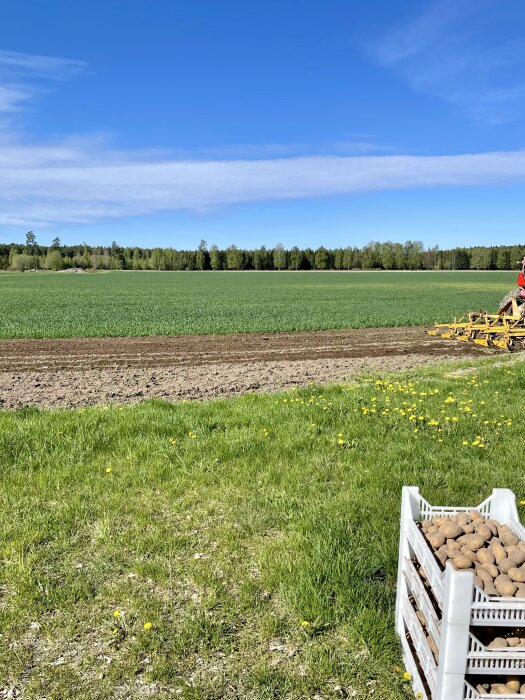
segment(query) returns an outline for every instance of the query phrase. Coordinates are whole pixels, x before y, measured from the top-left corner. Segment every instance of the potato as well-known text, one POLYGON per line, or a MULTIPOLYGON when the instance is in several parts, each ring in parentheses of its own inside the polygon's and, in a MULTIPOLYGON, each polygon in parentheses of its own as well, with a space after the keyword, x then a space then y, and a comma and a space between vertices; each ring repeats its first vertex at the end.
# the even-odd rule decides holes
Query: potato
POLYGON ((427 519, 421 521, 421 527, 424 532, 426 532, 432 525, 431 521, 427 519))
POLYGON ((474 584, 478 587, 482 589, 483 587, 483 581, 476 573, 474 576, 474 584))
POLYGON ((518 587, 516 592, 515 595, 516 598, 525 598, 525 587, 523 584, 519 584, 518 582, 518 587))
POLYGON ((512 531, 508 526, 502 526, 498 532, 498 536, 504 546, 517 545, 520 539, 512 531))
MULTIPOLYGON (((509 647, 516 647, 518 646, 520 642, 520 638, 518 637, 507 637, 506 640, 509 647)), ((507 682, 508 684, 508 679, 507 682)))
POLYGON ((451 521, 443 524, 439 527, 439 530, 445 537, 454 539, 463 534, 463 529, 456 523, 451 521))
POLYGON ((498 565, 498 567, 501 573, 508 574, 508 573, 511 568, 515 568, 516 566, 514 561, 508 557, 507 557, 501 561, 498 565))
POLYGON ((525 541, 521 541, 521 539, 516 546, 523 551, 525 551, 525 541))
POLYGON ((488 649, 492 649, 505 648, 508 646, 507 641, 506 639, 499 637, 497 637, 489 643, 487 647, 488 649))
POLYGON ((425 581, 428 581, 428 577, 423 567, 419 567, 419 574, 421 578, 425 581))
POLYGON ((445 542, 445 537, 441 532, 437 532, 426 536, 428 541, 435 550, 442 546, 445 542))
POLYGON ((447 547, 446 551, 449 559, 453 559, 460 556, 463 556, 461 550, 454 549, 447 547))
POLYGON ((522 647, 525 647, 525 638, 520 638, 520 645, 518 646, 522 647))
POLYGON ((470 518, 472 520, 484 519, 482 515, 479 511, 472 509, 467 511, 467 514, 470 518))
POLYGON ((462 545, 467 546, 470 550, 475 551, 479 549, 485 545, 485 540, 481 535, 475 534, 467 534, 458 538, 458 540, 462 545))
POLYGON ((427 641, 431 651, 436 661, 437 663, 439 654, 438 648, 434 640, 431 635, 427 635, 427 641))
POLYGON ((522 683, 520 690, 520 694, 525 695, 525 682, 523 685, 522 683))
POLYGON ((495 578, 483 567, 477 567, 476 570, 476 575, 485 583, 493 584, 493 580, 495 578))
POLYGON ((466 513, 465 512, 461 512, 460 514, 459 512, 456 518, 456 522, 461 526, 466 525, 464 524, 469 524, 471 520, 470 516, 466 513))
POLYGON ((433 525, 435 525, 438 527, 447 522, 449 522, 449 518, 442 516, 435 516, 437 517, 433 517, 431 521, 433 525))
POLYGON ((487 690, 488 690, 488 686, 484 686, 484 685, 479 684, 476 687, 477 692, 482 695, 486 694, 487 690))
POLYGON ((486 521, 485 524, 491 530, 493 538, 494 537, 496 537, 498 533, 498 530, 497 525, 490 521, 486 521))
POLYGON ((507 678, 507 680, 506 684, 508 688, 510 688, 511 693, 515 694, 519 692, 520 686, 520 681, 515 677, 509 677, 511 678, 507 678))
POLYGON ((460 554, 460 555, 453 558, 453 565, 458 569, 465 569, 472 568, 473 564, 472 560, 468 557, 460 554))
POLYGON ((500 573, 498 568, 493 564, 482 564, 481 568, 486 570, 491 576, 492 578, 496 578, 499 574, 500 573))
POLYGON ((494 555, 496 564, 498 564, 507 557, 507 553, 502 545, 498 543, 491 542, 490 547, 491 550, 494 555))
POLYGON ((461 550, 461 554, 470 558, 472 562, 478 562, 477 553, 471 550, 464 546, 461 550))
POLYGON ((506 597, 510 597, 514 596, 514 595, 517 590, 517 586, 512 581, 508 581, 497 584, 495 582, 495 587, 498 592, 501 596, 506 597))
POLYGON ((495 561, 495 557, 493 552, 490 549, 485 548, 477 550, 477 554, 478 560, 482 563, 488 563, 493 564, 495 561))
POLYGON ((492 538, 493 534, 493 533, 489 526, 488 526, 484 523, 482 524, 476 528, 476 534, 482 537, 483 537, 484 541, 488 541, 492 538))
POLYGON ((523 583, 525 582, 525 570, 521 568, 514 567, 509 570, 508 573, 509 576, 512 581, 523 583))
POLYGON ((462 526, 463 531, 467 534, 471 534, 475 532, 475 526, 471 523, 469 523, 462 526))
POLYGON ((500 538, 501 541, 504 546, 515 546, 519 543, 519 538, 513 533, 509 531, 508 533, 504 533, 500 538))
POLYGON ((460 550, 462 546, 461 543, 453 539, 447 539, 446 543, 449 548, 460 550))
POLYGON ((492 518, 488 518, 490 519, 485 520, 485 524, 487 524, 492 530, 492 528, 496 528, 496 532, 493 534, 497 534, 497 530, 500 526, 500 522, 492 518))
POLYGON ((517 546, 510 546, 507 550, 507 556, 515 562, 518 567, 525 562, 525 552, 517 546))
POLYGON ((416 610, 416 615, 420 623, 425 627, 427 626, 427 623, 425 618, 423 614, 420 610, 416 610))
POLYGON ((441 562, 444 566, 448 558, 447 549, 445 545, 442 546, 436 551, 436 555, 440 562, 441 562))
POLYGON ((498 683, 493 683, 490 687, 490 694, 493 695, 504 695, 512 693, 506 684, 498 683))
POLYGON ((492 596, 496 597, 501 595, 498 590, 494 587, 493 583, 485 583, 483 589, 483 590, 488 596, 492 596))

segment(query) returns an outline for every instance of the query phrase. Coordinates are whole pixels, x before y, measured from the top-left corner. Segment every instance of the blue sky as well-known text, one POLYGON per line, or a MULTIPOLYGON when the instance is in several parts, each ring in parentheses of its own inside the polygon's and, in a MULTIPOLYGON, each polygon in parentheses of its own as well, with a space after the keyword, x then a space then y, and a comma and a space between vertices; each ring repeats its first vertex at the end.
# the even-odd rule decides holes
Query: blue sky
POLYGON ((521 0, 423 0, 407 2, 343 0, 193 0, 139 0, 30 0, 0 4, 0 240, 21 240, 30 227, 44 244, 58 234, 64 242, 108 243, 115 239, 123 245, 195 247, 201 238, 220 245, 362 245, 371 240, 418 240, 442 246, 525 242, 525 3, 521 0))

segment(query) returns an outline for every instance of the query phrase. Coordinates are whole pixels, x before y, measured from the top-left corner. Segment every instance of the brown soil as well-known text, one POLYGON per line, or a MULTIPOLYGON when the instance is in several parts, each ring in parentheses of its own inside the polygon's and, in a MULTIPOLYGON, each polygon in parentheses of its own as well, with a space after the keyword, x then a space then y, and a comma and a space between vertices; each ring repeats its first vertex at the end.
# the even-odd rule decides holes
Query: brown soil
POLYGON ((79 406, 106 403, 128 403, 150 398, 172 400, 217 397, 256 391, 269 391, 314 383, 337 382, 367 370, 389 371, 410 368, 438 360, 459 359, 491 352, 479 347, 428 336, 419 327, 246 335, 38 340, 0 340, 0 407, 13 408, 24 406, 79 406))

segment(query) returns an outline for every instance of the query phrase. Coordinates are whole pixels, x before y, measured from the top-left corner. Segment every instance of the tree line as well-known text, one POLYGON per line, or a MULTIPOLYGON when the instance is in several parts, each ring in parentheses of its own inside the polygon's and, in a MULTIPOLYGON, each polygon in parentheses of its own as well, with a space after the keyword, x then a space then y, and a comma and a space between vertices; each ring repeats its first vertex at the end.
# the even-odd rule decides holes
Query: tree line
POLYGON ((224 249, 201 242, 196 250, 179 250, 172 248, 121 247, 115 241, 109 246, 90 246, 85 243, 74 246, 64 246, 57 236, 50 246, 38 245, 34 232, 26 233, 26 244, 0 244, 0 270, 52 270, 56 271, 78 268, 86 270, 335 270, 375 269, 396 270, 500 270, 515 269, 525 252, 525 245, 441 249, 437 246, 425 248, 420 241, 407 241, 403 244, 390 242, 371 242, 363 247, 348 246, 332 249, 322 246, 316 249, 293 247, 289 249, 280 244, 272 248, 245 249, 232 245, 224 249))

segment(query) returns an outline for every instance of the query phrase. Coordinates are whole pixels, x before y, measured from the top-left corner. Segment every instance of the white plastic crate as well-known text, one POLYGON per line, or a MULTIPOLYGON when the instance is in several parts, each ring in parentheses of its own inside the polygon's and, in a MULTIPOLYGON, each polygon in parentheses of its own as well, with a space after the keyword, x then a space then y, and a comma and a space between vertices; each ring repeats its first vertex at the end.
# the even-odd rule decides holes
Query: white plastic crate
MULTIPOLYGON (((440 607, 443 608, 444 588, 444 574, 416 522, 436 516, 452 515, 474 509, 478 510, 486 517, 493 518, 508 525, 520 538, 525 540, 525 529, 519 521, 515 503, 515 494, 508 489, 494 489, 493 494, 478 506, 454 507, 432 506, 420 496, 418 487, 404 487, 402 499, 400 554, 398 585, 405 565, 400 556, 409 556, 409 544, 427 575, 434 595, 440 607)), ((525 601, 513 598, 488 596, 478 587, 474 586, 473 599, 469 598, 468 604, 471 608, 471 624, 487 626, 525 626, 525 601)), ((473 577, 473 571, 464 572, 473 577)))
MULTIPOLYGON (((473 509, 480 511, 483 515, 507 524, 520 538, 525 540, 525 530, 519 521, 512 491, 505 489, 494 489, 492 496, 478 506, 458 507, 432 506, 420 496, 418 487, 404 487, 402 500, 396 620, 397 630, 401 638, 408 629, 417 661, 432 692, 432 700, 462 700, 470 698, 495 697, 488 695, 480 695, 465 679, 465 674, 484 674, 483 681, 491 676, 525 674, 525 649, 488 650, 470 631, 470 626, 510 627, 525 626, 525 599, 491 597, 475 586, 473 570, 457 571, 450 562, 443 571, 415 521, 444 516, 473 509), (420 622, 409 600, 411 595, 425 618, 427 631, 431 634, 439 650, 439 658, 436 664, 420 622), (434 606, 423 582, 411 559, 416 559, 425 572, 437 610, 434 606)), ((422 691, 414 686, 416 695, 422 691)), ((511 694, 508 698, 523 697, 511 694)))
MULTIPOLYGON (((520 647, 497 649, 490 649, 479 641, 473 634, 469 633, 466 670, 467 674, 508 673, 513 675, 520 674, 525 674, 525 647, 520 647)), ((409 593, 414 597, 417 607, 425 618, 427 630, 439 649, 440 639, 440 618, 431 602, 422 580, 416 570, 412 561, 408 560, 404 571, 409 593)))
POLYGON ((409 633, 417 655, 417 658, 425 676, 427 682, 432 694, 435 695, 437 667, 433 656, 425 636, 421 625, 408 599, 402 601, 402 608, 401 612, 406 628, 409 633))
POLYGON ((406 637, 407 629, 405 628, 401 637, 401 641, 404 664, 406 670, 410 673, 411 679, 411 683, 415 696, 420 700, 432 700, 432 698, 427 694, 419 672, 418 667, 411 649, 406 637))
POLYGON ((497 695, 485 694, 481 694, 471 685, 465 680, 465 686, 464 695, 462 700, 523 700, 524 695, 518 694, 504 694, 497 695))
POLYGON ((525 647, 520 647, 497 649, 489 649, 485 646, 473 635, 469 633, 469 646, 467 656, 467 673, 472 674, 487 673, 498 673, 514 675, 525 675, 525 647))
POLYGON ((439 646, 440 638, 440 618, 437 614, 432 604, 422 581, 411 560, 407 559, 404 571, 405 578, 410 592, 414 598, 417 606, 425 618, 427 630, 434 640, 437 646, 439 646))

